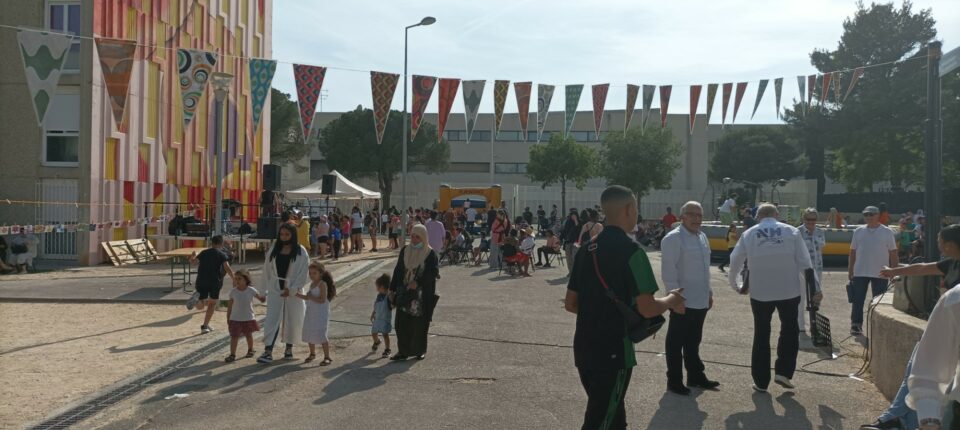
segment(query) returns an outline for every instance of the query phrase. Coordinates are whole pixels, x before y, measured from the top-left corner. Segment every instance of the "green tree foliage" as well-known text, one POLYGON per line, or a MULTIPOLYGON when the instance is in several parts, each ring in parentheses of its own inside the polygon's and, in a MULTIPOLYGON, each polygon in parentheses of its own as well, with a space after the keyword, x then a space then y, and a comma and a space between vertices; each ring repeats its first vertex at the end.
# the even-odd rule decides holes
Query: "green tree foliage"
POLYGON ((725 177, 759 183, 780 179, 790 179, 802 174, 807 164, 806 158, 800 152, 795 142, 787 137, 787 132, 780 128, 762 126, 745 128, 728 132, 717 141, 717 149, 710 161, 709 173, 711 180, 720 181, 725 177))
POLYGON ((653 189, 666 189, 670 187, 673 176, 681 164, 679 158, 683 151, 669 128, 647 128, 644 132, 639 128, 629 128, 626 133, 608 133, 604 139, 601 153, 602 169, 597 173, 606 179, 609 185, 621 185, 632 189, 640 199, 653 189))
MULTIPOLYGON (((394 182, 402 171, 402 139, 403 113, 391 110, 381 145, 377 143, 372 110, 359 107, 353 111, 347 112, 320 130, 318 144, 329 168, 350 177, 363 177, 374 178, 378 181, 379 189, 383 196, 384 207, 389 207, 394 182)), ((446 139, 438 142, 436 126, 423 121, 414 141, 408 141, 408 171, 424 171, 428 173, 440 173, 446 171, 450 155, 450 147, 446 139)))
POLYGON ((304 144, 299 117, 299 111, 296 103, 290 99, 290 95, 273 88, 271 88, 271 106, 270 155, 271 163, 280 165, 293 164, 296 171, 301 173, 308 170, 310 166, 300 163, 310 152, 310 146, 304 144))
POLYGON ((598 160, 598 156, 595 150, 585 145, 579 144, 571 137, 564 138, 561 133, 553 133, 548 143, 535 145, 531 148, 527 168, 527 175, 531 180, 541 183, 543 188, 557 183, 561 184, 561 214, 566 212, 565 200, 567 183, 573 183, 577 189, 583 189, 589 179, 593 177, 598 160))
MULTIPOLYGON (((865 5, 859 2, 855 14, 843 22, 844 31, 836 48, 832 50, 817 49, 810 55, 812 64, 821 72, 851 69, 864 65, 906 60, 895 65, 868 68, 848 99, 842 103, 836 103, 836 95, 831 90, 827 102, 822 107, 816 102, 805 111, 799 106, 787 111, 785 118, 812 161, 807 176, 821 179, 828 174, 852 190, 869 190, 877 182, 888 181, 894 190, 923 183, 924 172, 923 130, 926 117, 926 43, 936 37, 935 22, 929 9, 914 12, 912 2, 906 1, 898 8, 893 3, 865 5)), ((958 104, 956 98, 960 92, 960 80, 953 74, 943 80, 944 118, 957 118, 958 104)), ((960 160, 957 147, 960 143, 960 133, 944 132, 944 164, 949 175, 958 175, 955 166, 960 160)), ((846 72, 841 79, 841 91, 846 92, 852 73, 846 72)), ((819 100, 823 85, 817 85, 815 99, 819 100)))

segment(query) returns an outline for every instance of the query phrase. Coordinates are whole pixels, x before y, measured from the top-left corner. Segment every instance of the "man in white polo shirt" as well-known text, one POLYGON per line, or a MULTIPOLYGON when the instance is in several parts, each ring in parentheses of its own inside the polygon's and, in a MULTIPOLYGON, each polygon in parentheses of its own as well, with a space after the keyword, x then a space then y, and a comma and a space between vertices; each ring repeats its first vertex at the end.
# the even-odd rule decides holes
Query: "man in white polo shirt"
MULTIPOLYGON (((770 340, 772 315, 775 310, 780 320, 781 328, 778 340, 774 382, 788 389, 796 388, 791 380, 794 374, 799 347, 798 311, 804 287, 802 280, 805 270, 813 268, 806 246, 798 230, 791 226, 777 221, 778 209, 770 204, 762 204, 758 209, 757 216, 759 223, 744 232, 732 253, 728 280, 732 288, 741 294, 749 294, 755 327, 752 352, 751 367, 755 391, 766 392, 770 381, 770 340), (741 270, 748 260, 749 264, 746 286, 742 287, 738 285, 741 270)), ((822 297, 817 284, 817 293, 812 299, 818 303, 822 297)))
POLYGON ((852 300, 851 319, 851 335, 862 336, 863 314, 863 307, 869 285, 874 298, 886 291, 888 286, 888 280, 879 274, 888 264, 891 268, 899 266, 899 260, 895 235, 893 231, 879 221, 879 209, 875 206, 867 206, 862 212, 867 225, 858 227, 854 232, 849 256, 848 271, 850 294, 852 300))
POLYGON ((699 202, 691 201, 682 206, 680 212, 681 226, 670 231, 661 242, 662 278, 667 290, 683 289, 686 299, 686 311, 682 314, 670 311, 670 320, 666 336, 667 390, 680 395, 689 395, 691 391, 687 386, 705 389, 714 389, 719 386, 719 382, 709 380, 704 373, 705 367, 699 355, 699 348, 702 338, 703 327, 707 313, 713 304, 713 294, 711 289, 709 272, 711 251, 707 237, 700 229, 703 217, 703 209, 699 202), (687 385, 683 383, 683 367, 687 369, 687 385))

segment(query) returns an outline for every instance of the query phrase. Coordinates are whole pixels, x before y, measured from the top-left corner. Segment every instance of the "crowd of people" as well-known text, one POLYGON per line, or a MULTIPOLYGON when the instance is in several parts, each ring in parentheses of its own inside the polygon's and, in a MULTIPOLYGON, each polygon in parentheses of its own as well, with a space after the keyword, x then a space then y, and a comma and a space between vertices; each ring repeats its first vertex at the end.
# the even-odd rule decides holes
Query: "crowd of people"
MULTIPOLYGON (((393 360, 424 359, 427 351, 428 331, 439 297, 436 289, 442 262, 463 258, 479 266, 485 253, 491 269, 508 262, 523 276, 530 276, 533 267, 550 266, 551 257, 566 261, 568 282, 564 308, 577 315, 574 339, 574 361, 588 399, 582 428, 626 428, 624 396, 637 362, 630 344, 640 329, 652 334, 660 327, 656 317, 666 313, 666 390, 680 396, 690 395, 693 389, 716 390, 722 382, 711 379, 700 353, 703 329, 715 301, 710 283, 711 245, 702 229, 705 208, 697 201, 686 202, 675 215, 670 207, 660 222, 661 277, 666 294, 656 297, 660 289, 641 240, 651 233, 639 214, 636 196, 628 189, 614 185, 605 190, 597 207, 571 210, 563 222, 548 217, 541 205, 535 213, 528 208, 512 220, 503 203, 484 212, 468 207, 443 212, 408 208, 409 222, 401 226, 400 214, 392 208, 382 216, 376 209, 363 216, 356 207, 348 217, 330 213, 310 228, 309 220, 295 213, 281 226, 277 242, 268 250, 261 280, 255 287, 248 271, 233 271, 222 249, 222 238, 214 237, 211 248, 192 257, 199 265, 196 293, 187 306, 206 310, 201 332, 212 332, 210 322, 225 276, 233 279, 227 308, 231 347, 227 362, 236 361, 239 339, 247 338, 247 359, 256 355, 252 334, 263 329, 263 351, 257 362, 272 363, 274 346, 284 345, 283 358, 292 359, 294 343, 303 342, 310 346, 305 362, 316 360, 318 344, 324 355, 319 365, 331 365, 328 331, 331 301, 336 297, 335 281, 318 259, 336 257, 347 232, 346 253, 363 250, 361 225, 375 236, 388 234, 390 248, 401 248, 393 272, 376 277, 371 324, 372 349, 393 360), (267 303, 263 328, 254 319, 253 300, 267 303), (535 240, 542 235, 547 240, 538 248, 535 240), (409 236, 409 243, 397 243, 401 235, 409 236)), ((737 210, 735 203, 727 206, 731 217, 726 234, 729 254, 720 267, 734 291, 749 298, 754 328, 750 365, 754 391, 767 394, 771 383, 794 391, 800 340, 807 331, 806 310, 822 301, 824 230, 842 219, 834 209, 823 220, 815 208, 804 209, 799 227, 782 223, 778 207, 766 203, 737 210), (777 313, 780 329, 772 368, 770 348, 772 314, 777 313)), ((863 224, 854 230, 848 267, 851 336, 863 336, 863 307, 868 291, 875 297, 886 292, 889 279, 897 276, 944 275, 944 292, 960 282, 960 225, 945 226, 938 238, 944 261, 901 265, 905 233, 913 246, 922 238, 923 217, 905 213, 898 233, 889 227, 889 215, 882 205, 863 208, 863 224)), ((889 410, 861 429, 940 428, 941 406, 958 361, 960 293, 950 289, 937 304, 927 330, 906 367, 903 383, 889 410)))

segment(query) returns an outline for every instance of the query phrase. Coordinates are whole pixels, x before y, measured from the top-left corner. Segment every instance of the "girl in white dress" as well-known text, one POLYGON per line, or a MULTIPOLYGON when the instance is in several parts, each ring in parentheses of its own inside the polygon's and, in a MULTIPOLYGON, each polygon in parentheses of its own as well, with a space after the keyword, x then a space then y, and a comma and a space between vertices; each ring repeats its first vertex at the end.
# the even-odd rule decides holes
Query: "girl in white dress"
POLYGON ((320 365, 326 366, 332 363, 329 352, 329 341, 327 336, 329 319, 329 302, 337 295, 331 273, 319 262, 314 262, 309 265, 310 289, 306 294, 297 293, 297 297, 306 301, 306 313, 303 321, 302 340, 309 345, 310 353, 304 362, 312 362, 316 357, 316 345, 320 344, 323 348, 324 358, 320 365))

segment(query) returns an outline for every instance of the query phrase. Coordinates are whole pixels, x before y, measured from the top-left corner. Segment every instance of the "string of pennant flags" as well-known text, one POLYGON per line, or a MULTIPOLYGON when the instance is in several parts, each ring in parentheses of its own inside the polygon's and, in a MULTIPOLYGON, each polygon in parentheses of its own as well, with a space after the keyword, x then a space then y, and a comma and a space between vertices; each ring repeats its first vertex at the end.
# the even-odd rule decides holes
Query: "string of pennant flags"
MULTIPOLYGON (((129 83, 137 48, 149 46, 156 49, 176 49, 184 126, 188 128, 220 57, 242 58, 248 62, 251 92, 250 114, 255 132, 258 128, 279 60, 229 55, 194 49, 144 45, 132 40, 89 37, 18 27, 0 25, 0 27, 16 29, 28 87, 38 123, 42 125, 55 93, 73 38, 94 39, 114 120, 119 130, 124 118, 129 91, 129 83)), ((466 142, 470 143, 487 81, 412 75, 412 103, 410 139, 416 138, 433 91, 438 85, 438 141, 442 137, 457 94, 462 89, 466 127, 466 142)), ((801 115, 814 108, 815 94, 818 108, 827 103, 842 104, 848 99, 867 69, 924 58, 919 57, 817 74, 797 76, 801 115), (849 72, 849 80, 844 90, 842 81, 849 72)), ((646 128, 652 114, 654 97, 659 95, 660 127, 666 127, 668 110, 674 85, 626 84, 624 131, 629 129, 639 99, 641 131, 646 128)), ((304 138, 310 135, 314 115, 328 67, 293 63, 293 69, 301 128, 304 138)), ((721 125, 725 127, 729 111, 734 124, 751 81, 706 84, 706 124, 710 123, 719 92, 721 125)), ((374 125, 378 144, 382 143, 390 109, 400 76, 393 73, 370 71, 374 125)), ((523 140, 527 139, 533 83, 529 81, 512 82, 523 140)), ((541 140, 556 86, 537 83, 536 140, 541 140)), ((563 135, 570 134, 584 88, 584 84, 566 84, 563 89, 565 100, 563 135)), ((595 133, 599 139, 610 83, 592 84, 591 91, 595 133)), ((494 80, 494 136, 500 132, 511 80, 494 80)), ((689 85, 689 131, 693 134, 704 85, 689 85)), ((780 118, 784 77, 773 78, 775 114, 780 118)), ((751 117, 756 115, 771 79, 759 79, 751 117)), ((330 67, 339 70, 367 73, 357 69, 330 67)))
POLYGON ((51 222, 39 224, 5 225, 0 225, 0 236, 20 234, 22 232, 29 234, 54 233, 93 232, 114 228, 119 228, 137 226, 148 224, 164 223, 168 220, 178 215, 190 214, 192 210, 173 212, 156 216, 90 223, 62 222, 51 222))

